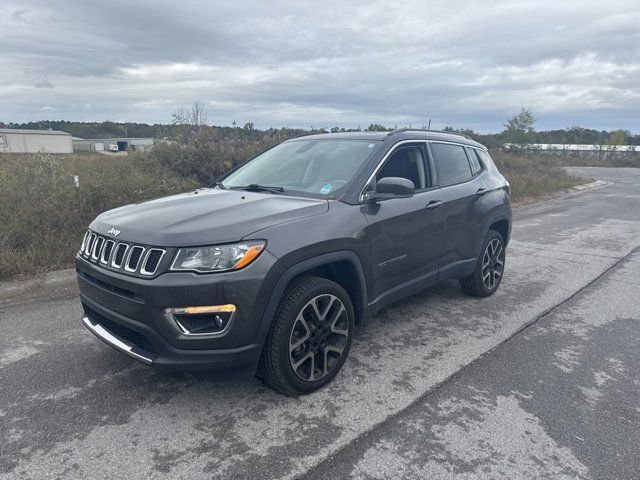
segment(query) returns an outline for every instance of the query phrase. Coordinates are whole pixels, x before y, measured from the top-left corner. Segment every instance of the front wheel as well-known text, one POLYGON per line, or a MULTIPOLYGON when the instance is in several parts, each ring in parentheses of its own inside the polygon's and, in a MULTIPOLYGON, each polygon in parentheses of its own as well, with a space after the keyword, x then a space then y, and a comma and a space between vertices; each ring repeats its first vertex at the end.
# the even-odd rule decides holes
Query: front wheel
POLYGON ((483 297, 491 295, 498 289, 504 272, 505 262, 505 246, 504 241, 500 233, 490 229, 484 243, 474 271, 470 276, 464 279, 460 280, 460 284, 464 291, 472 296, 483 297))
POLYGON ((335 282, 320 277, 303 277, 292 284, 287 291, 281 303, 266 340, 261 359, 261 375, 266 383, 279 392, 290 395, 306 394, 315 391, 330 382, 337 374, 346 360, 351 344, 354 328, 354 315, 352 303, 346 291, 335 282))

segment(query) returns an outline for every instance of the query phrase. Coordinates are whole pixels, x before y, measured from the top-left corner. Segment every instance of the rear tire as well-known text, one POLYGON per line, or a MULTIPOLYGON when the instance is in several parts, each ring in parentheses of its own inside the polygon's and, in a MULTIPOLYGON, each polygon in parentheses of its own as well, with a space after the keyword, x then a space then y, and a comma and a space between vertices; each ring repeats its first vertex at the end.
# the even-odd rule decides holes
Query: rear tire
POLYGON ((327 384, 337 375, 345 361, 351 345, 354 328, 354 313, 352 304, 348 294, 339 284, 323 278, 307 276, 294 281, 285 294, 279 306, 266 340, 260 362, 260 375, 267 385, 281 393, 294 396, 311 393, 327 384))
POLYGON ((462 288, 467 294, 478 297, 486 297, 495 293, 499 286, 504 273, 505 261, 505 247, 504 240, 499 232, 490 229, 483 245, 473 273, 467 278, 460 280, 460 284, 462 288))

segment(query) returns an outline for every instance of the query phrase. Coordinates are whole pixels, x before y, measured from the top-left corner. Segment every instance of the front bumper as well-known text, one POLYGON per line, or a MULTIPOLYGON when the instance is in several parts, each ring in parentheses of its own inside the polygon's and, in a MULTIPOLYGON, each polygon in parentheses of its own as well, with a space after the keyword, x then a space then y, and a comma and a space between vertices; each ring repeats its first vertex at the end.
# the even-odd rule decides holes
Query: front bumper
POLYGON ((265 251, 253 264, 241 271, 222 274, 167 273, 152 279, 142 279, 128 276, 98 267, 80 257, 75 257, 81 301, 85 312, 83 323, 93 334, 117 350, 141 362, 165 371, 229 371, 252 374, 256 371, 263 343, 258 334, 264 311, 278 277, 275 257, 265 251), (163 313, 165 308, 222 304, 234 304, 238 309, 225 335, 211 337, 190 337, 179 330, 163 313))
POLYGON ((262 347, 256 343, 233 349, 193 350, 179 349, 166 342, 159 334, 146 325, 134 321, 107 309, 86 298, 82 299, 85 315, 82 321, 86 328, 108 345, 140 362, 152 366, 160 371, 209 372, 229 371, 237 375, 253 375, 256 369, 262 347))
POLYGON ((113 334, 102 326, 98 320, 94 323, 89 317, 84 316, 82 320, 84 325, 95 335, 109 345, 127 355, 148 365, 152 364, 155 357, 156 356, 121 337, 116 334, 113 334))

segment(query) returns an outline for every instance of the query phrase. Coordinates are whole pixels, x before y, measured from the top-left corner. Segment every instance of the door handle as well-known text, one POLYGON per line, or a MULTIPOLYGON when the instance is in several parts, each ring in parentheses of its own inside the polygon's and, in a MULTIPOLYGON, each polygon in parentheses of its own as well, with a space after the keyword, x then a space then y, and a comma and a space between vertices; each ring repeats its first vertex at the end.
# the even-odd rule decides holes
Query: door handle
POLYGON ((480 188, 476 191, 476 195, 481 196, 489 192, 490 190, 486 188, 480 188))
POLYGON ((442 201, 438 201, 432 200, 434 201, 430 201, 425 207, 426 209, 433 210, 437 209, 443 206, 443 202, 442 201))

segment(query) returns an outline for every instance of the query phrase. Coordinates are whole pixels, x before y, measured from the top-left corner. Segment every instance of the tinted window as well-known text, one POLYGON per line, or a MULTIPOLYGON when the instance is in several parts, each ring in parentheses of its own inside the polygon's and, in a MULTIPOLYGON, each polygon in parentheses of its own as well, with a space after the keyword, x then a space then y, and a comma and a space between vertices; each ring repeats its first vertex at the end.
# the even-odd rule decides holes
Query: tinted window
POLYGON ((468 155, 473 175, 477 174, 481 169, 482 171, 482 166, 479 160, 476 149, 468 148, 466 150, 468 155))
POLYGON ((423 189, 428 183, 426 179, 424 158, 422 148, 418 147, 403 147, 396 151, 390 156, 376 176, 376 180, 387 177, 401 177, 412 181, 416 189, 423 189))
POLYGON ((439 181, 440 185, 449 185, 466 181, 472 177, 472 173, 465 152, 464 147, 455 145, 438 143, 432 143, 431 148, 437 168, 439 181))
POLYGON ((492 160, 488 153, 487 153, 483 151, 476 151, 479 157, 482 162, 487 168, 491 168, 492 162, 492 160))

